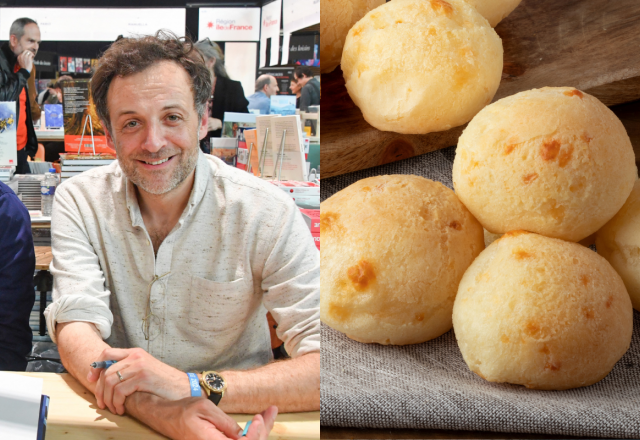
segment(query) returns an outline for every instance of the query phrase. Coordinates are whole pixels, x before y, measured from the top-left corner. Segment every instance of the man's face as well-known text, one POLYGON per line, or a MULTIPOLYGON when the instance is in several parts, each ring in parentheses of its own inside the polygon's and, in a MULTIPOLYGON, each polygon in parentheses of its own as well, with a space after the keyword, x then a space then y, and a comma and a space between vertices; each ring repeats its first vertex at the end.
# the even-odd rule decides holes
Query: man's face
POLYGON ((25 25, 23 36, 19 39, 14 35, 10 36, 10 44, 15 55, 17 56, 21 54, 26 50, 30 51, 35 55, 37 54, 41 40, 41 37, 39 27, 33 23, 25 25))
POLYGON ((295 77, 300 86, 301 87, 302 87, 312 78, 302 75, 301 76, 297 76, 295 77))
POLYGON ((278 85, 276 80, 275 77, 270 77, 270 84, 266 86, 265 87, 265 93, 267 97, 269 97, 273 95, 276 95, 279 91, 278 85))
POLYGON ((177 64, 169 61, 163 61, 137 73, 123 77, 115 77, 110 84, 107 96, 107 104, 111 121, 111 132, 107 134, 108 144, 116 149, 118 160, 126 176, 141 189, 152 194, 164 194, 174 189, 192 173, 197 161, 199 146, 199 139, 206 135, 207 116, 203 117, 199 124, 197 112, 195 110, 190 78, 185 70, 177 64))

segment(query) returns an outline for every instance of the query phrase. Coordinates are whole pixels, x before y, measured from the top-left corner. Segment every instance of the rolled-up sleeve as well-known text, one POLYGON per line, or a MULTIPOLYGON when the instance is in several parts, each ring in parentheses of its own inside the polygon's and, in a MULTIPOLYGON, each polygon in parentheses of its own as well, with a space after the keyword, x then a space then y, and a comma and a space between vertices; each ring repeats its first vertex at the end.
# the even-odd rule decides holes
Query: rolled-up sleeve
POLYGON ((278 324, 277 335, 284 342, 287 353, 294 358, 308 353, 320 351, 320 319, 319 298, 320 276, 319 254, 309 230, 298 208, 291 202, 284 206, 282 214, 273 230, 272 247, 264 265, 262 286, 265 291, 263 302, 278 324))
POLYGON ((113 316, 109 308, 110 291, 105 288, 105 277, 100 265, 99 259, 91 243, 87 229, 77 202, 65 189, 64 184, 56 192, 53 206, 51 226, 52 236, 52 250, 53 258, 50 269, 54 279, 52 302, 45 311, 47 326, 52 340, 56 342, 55 328, 57 323, 83 321, 95 324, 104 340, 110 336, 113 316))

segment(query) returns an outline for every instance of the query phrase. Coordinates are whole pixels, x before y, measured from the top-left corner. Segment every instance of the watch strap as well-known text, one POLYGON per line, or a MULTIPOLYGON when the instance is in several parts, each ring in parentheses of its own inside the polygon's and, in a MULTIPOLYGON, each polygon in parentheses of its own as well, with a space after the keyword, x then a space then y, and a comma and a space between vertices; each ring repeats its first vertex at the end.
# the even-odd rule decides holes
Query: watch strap
POLYGON ((208 396, 208 399, 214 403, 217 406, 223 396, 223 393, 218 393, 210 392, 208 396))

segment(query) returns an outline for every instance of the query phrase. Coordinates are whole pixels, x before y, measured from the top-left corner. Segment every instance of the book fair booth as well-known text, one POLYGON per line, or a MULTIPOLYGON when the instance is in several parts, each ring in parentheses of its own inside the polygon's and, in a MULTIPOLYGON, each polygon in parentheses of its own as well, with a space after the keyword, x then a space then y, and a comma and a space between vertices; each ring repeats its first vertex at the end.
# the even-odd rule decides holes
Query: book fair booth
MULTIPOLYGON (((296 90, 296 68, 305 67, 319 85, 319 40, 320 3, 316 0, 269 0, 213 2, 193 4, 177 1, 158 1, 152 9, 142 2, 112 2, 102 1, 74 2, 32 0, 0 7, 0 40, 8 40, 12 23, 22 16, 37 21, 42 39, 34 61, 35 81, 28 99, 40 108, 40 116, 34 113, 33 124, 38 143, 38 152, 29 161, 29 173, 17 174, 17 102, 0 102, 0 181, 17 195, 29 211, 36 255, 35 302, 30 321, 33 332, 33 348, 26 371, 36 376, 64 372, 57 349, 47 332, 43 311, 51 301, 52 277, 48 269, 52 258, 51 247, 50 186, 64 185, 66 181, 93 169, 111 164, 118 159, 116 152, 107 145, 104 127, 97 115, 90 93, 90 80, 101 55, 117 38, 156 34, 161 29, 197 41, 208 40, 221 49, 228 78, 241 84, 246 99, 255 94, 256 81, 262 74, 274 77, 279 90, 269 96, 268 112, 250 107, 242 111, 224 111, 220 135, 207 139, 209 153, 227 164, 268 182, 291 197, 305 219, 316 246, 320 250, 319 214, 320 200, 320 99, 300 109, 300 84, 296 90)), ((288 433, 289 438, 319 437, 319 413, 297 419, 298 427, 288 433)), ((269 316, 275 358, 288 356, 275 333, 275 321, 269 316)), ((34 389, 35 395, 45 394, 41 385, 16 380, 16 385, 34 389)), ((128 427, 130 435, 148 434, 143 424, 128 427)), ((44 379, 44 387, 63 388, 63 382, 44 379)), ((68 426, 56 425, 57 419, 49 423, 49 430, 68 430, 68 426)), ((117 428, 115 422, 106 420, 101 429, 117 428)), ((0 371, 0 390, 7 382, 6 374, 0 371)), ((45 404, 44 399, 33 406, 37 410, 45 404)), ((0 391, 0 404, 6 396, 0 391)), ((0 419, 0 434, 4 426, 0 419)))

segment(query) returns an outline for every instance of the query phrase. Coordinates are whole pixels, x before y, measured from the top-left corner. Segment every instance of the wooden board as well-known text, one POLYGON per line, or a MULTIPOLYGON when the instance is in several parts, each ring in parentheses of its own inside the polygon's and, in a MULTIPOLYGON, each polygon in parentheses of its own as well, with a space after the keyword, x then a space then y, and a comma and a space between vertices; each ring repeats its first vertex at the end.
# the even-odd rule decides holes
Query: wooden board
MULTIPOLYGON (((526 90, 548 86, 572 86, 591 94, 610 106, 640 99, 640 1, 636 0, 524 0, 513 13, 496 27, 496 31, 503 41, 504 61, 502 80, 494 100, 526 90)), ((329 177, 407 158, 456 144, 464 126, 441 132, 424 135, 405 135, 377 130, 368 124, 347 93, 339 66, 334 72, 322 75, 322 146, 321 165, 323 178, 329 177)))
MULTIPOLYGON (((85 440, 90 439, 115 439, 122 440, 167 439, 128 415, 119 416, 98 408, 93 394, 87 390, 69 374, 41 373, 22 373, 14 373, 44 379, 43 394, 50 396, 50 404, 47 423, 47 439, 85 440)), ((315 412, 302 413, 278 414, 274 427, 269 436, 270 440, 309 439, 316 439, 320 437, 320 412, 315 412)), ((252 415, 230 415, 241 426, 251 419, 252 415)))
POLYGON ((50 246, 34 246, 36 261, 36 270, 48 270, 50 264, 52 260, 52 252, 50 246))

